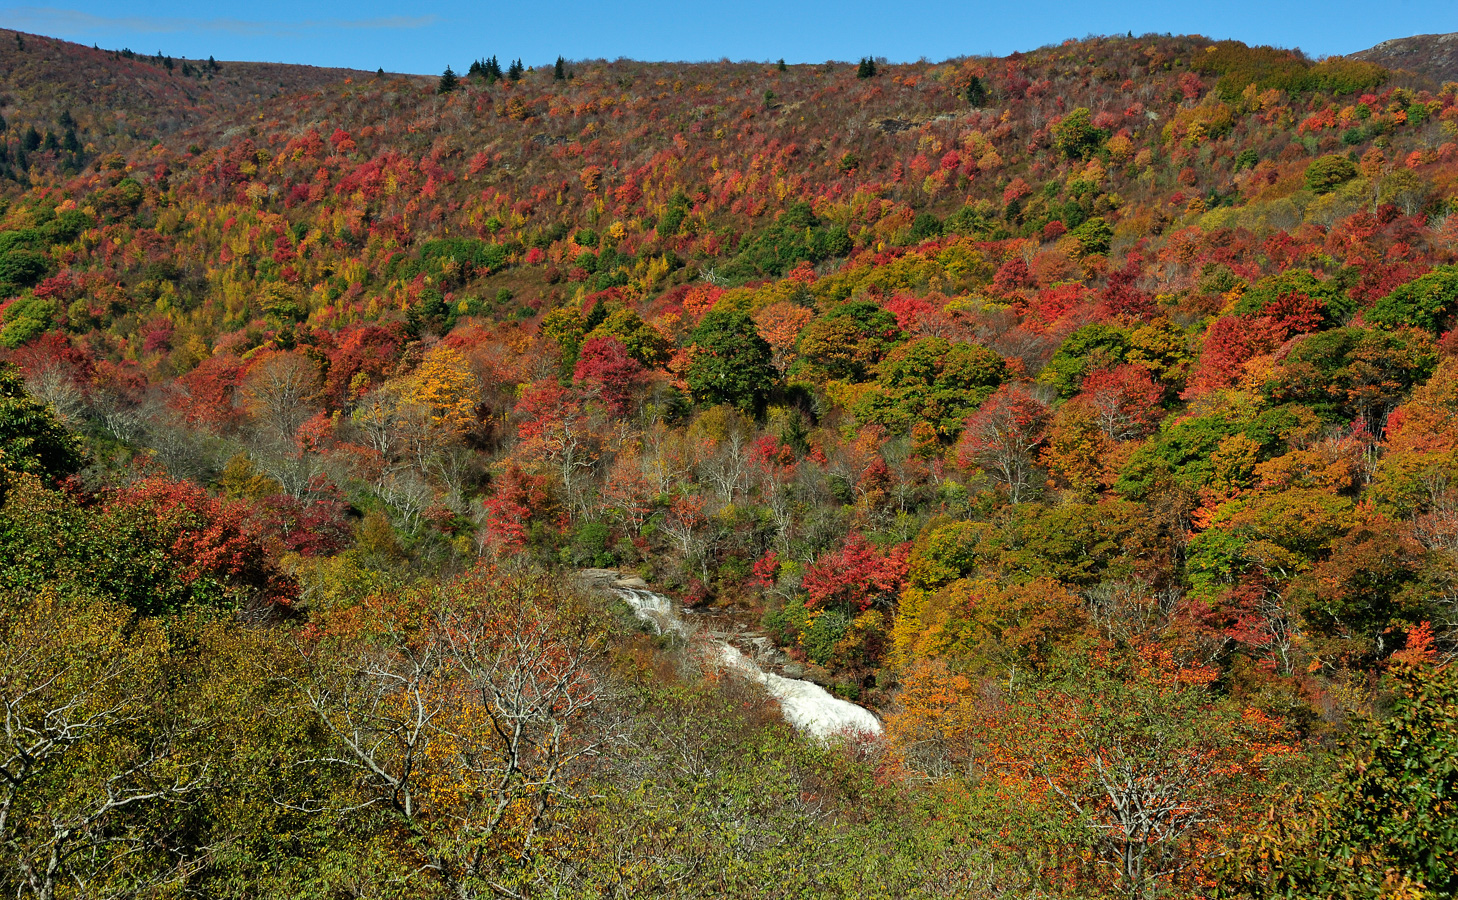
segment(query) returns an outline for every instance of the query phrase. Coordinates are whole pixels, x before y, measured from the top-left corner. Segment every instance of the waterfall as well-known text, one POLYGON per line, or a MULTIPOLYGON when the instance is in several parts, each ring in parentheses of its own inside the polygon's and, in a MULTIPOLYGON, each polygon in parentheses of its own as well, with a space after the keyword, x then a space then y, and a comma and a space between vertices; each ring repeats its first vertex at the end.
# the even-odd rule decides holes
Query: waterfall
MULTIPOLYGON (((870 711, 853 703, 835 697, 813 682, 789 678, 765 670, 725 640, 715 637, 713 643, 723 669, 738 676, 760 683, 779 704, 785 719, 802 732, 823 739, 837 734, 856 733, 879 735, 882 730, 879 720, 870 711)), ((651 624, 657 634, 675 634, 688 638, 690 627, 677 612, 669 598, 646 589, 615 584, 613 589, 627 604, 638 618, 651 624)))

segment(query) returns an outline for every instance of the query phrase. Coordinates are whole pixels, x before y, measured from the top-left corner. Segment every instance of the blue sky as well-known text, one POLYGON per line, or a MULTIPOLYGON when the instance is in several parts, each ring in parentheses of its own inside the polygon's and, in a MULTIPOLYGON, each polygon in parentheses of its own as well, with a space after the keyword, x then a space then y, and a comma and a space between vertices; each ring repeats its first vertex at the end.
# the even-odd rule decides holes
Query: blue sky
POLYGON ((770 0, 654 0, 522 2, 443 0, 426 5, 360 0, 346 5, 305 0, 256 0, 247 4, 174 0, 132 0, 124 3, 75 0, 63 6, 8 5, 0 0, 0 26, 113 48, 186 57, 287 62, 436 74, 448 63, 462 71, 473 59, 494 54, 504 62, 519 57, 529 66, 553 61, 558 54, 574 59, 625 57, 652 60, 776 60, 815 62, 882 56, 898 61, 1023 50, 1090 34, 1165 32, 1192 33, 1302 49, 1313 56, 1355 52, 1387 38, 1458 30, 1458 5, 1451 0, 1334 0, 1327 2, 1276 0, 1110 2, 1106 0, 1030 0, 1010 3, 985 0, 805 0, 796 3, 770 0))

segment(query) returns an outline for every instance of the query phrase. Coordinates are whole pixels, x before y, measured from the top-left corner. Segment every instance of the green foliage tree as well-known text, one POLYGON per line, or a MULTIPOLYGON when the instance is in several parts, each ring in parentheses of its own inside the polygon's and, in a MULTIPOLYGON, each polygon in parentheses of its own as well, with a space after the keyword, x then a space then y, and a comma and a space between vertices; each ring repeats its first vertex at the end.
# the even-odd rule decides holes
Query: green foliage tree
POLYGON ((872 301, 852 301, 838 307, 807 325, 800 334, 797 349, 800 359, 795 371, 796 376, 813 380, 836 379, 858 382, 866 379, 871 371, 902 338, 902 332, 893 314, 872 301))
POLYGON ((1429 378, 1437 364, 1437 351, 1427 334, 1410 328, 1391 331, 1345 327, 1309 335, 1297 341, 1261 389, 1273 403, 1301 403, 1328 420, 1351 420, 1361 417, 1371 431, 1377 432, 1386 413, 1394 409, 1413 386, 1429 378))
MULTIPOLYGON (((778 217, 774 224, 758 232, 746 234, 741 238, 737 256, 724 268, 724 274, 730 278, 747 279, 759 276, 783 276, 801 262, 817 263, 828 258, 847 255, 853 247, 848 231, 841 225, 824 228, 808 203, 795 203, 788 206, 778 217)), ((659 223, 660 230, 682 221, 670 200, 670 209, 659 223)))
POLYGON ((1069 232, 1070 236, 1076 239, 1081 255, 1103 255, 1108 253, 1113 236, 1113 229, 1103 217, 1096 216, 1088 219, 1069 232))
POLYGON ((1187 490, 1197 491, 1211 484, 1217 476, 1249 478, 1248 466, 1237 472, 1228 470, 1232 463, 1216 455, 1224 441, 1238 436, 1241 440, 1230 449, 1252 450, 1255 455, 1241 463, 1250 465, 1270 459, 1291 442, 1307 441, 1320 432, 1321 422, 1309 409, 1292 404, 1258 411, 1225 410, 1218 414, 1165 419, 1157 435, 1133 453, 1121 469, 1115 488, 1126 497, 1144 499, 1163 482, 1171 482, 1187 490))
POLYGON ((47 274, 51 269, 51 261, 45 254, 25 247, 17 247, 0 254, 0 289, 16 290, 32 286, 47 274))
POLYGON ((1332 154, 1317 158, 1306 167, 1304 178, 1308 188, 1318 194, 1329 193, 1341 185, 1357 177, 1358 171, 1354 163, 1345 156, 1332 154))
POLYGON ((968 104, 975 108, 980 108, 986 105, 987 99, 987 92, 985 84, 980 77, 973 75, 963 93, 964 98, 968 104))
POLYGON ((54 483, 79 471, 84 461, 82 445, 79 439, 62 425, 49 407, 37 401, 27 392, 19 370, 9 365, 0 365, 0 469, 31 474, 49 483, 54 483))
POLYGON ((742 311, 717 308, 707 314, 692 334, 692 358, 686 373, 686 381, 696 400, 708 404, 728 403, 745 410, 752 410, 762 405, 776 379, 770 346, 759 334, 751 317, 742 311))
POLYGON ((943 229, 942 222, 933 213, 924 212, 919 214, 913 219, 910 238, 914 241, 920 241, 939 236, 943 229))
POLYGON ((218 608, 256 614, 291 603, 297 586, 282 572, 239 505, 216 500, 191 483, 152 479, 118 492, 101 509, 88 509, 61 492, 48 489, 35 477, 17 476, 0 509, 0 585, 8 590, 33 591, 48 587, 64 596, 117 601, 149 616, 218 608))
POLYGON ((1393 328, 1406 325, 1422 329, 1434 335, 1441 335, 1452 328, 1458 315, 1458 266, 1442 266, 1429 273, 1398 287, 1377 302, 1365 315, 1366 319, 1375 324, 1393 328))
POLYGON ((1095 369, 1110 368, 1124 362, 1130 347, 1129 332, 1115 324, 1093 323, 1080 328, 1063 341, 1037 380, 1053 387, 1062 398, 1071 398, 1079 392, 1084 376, 1095 369))
POLYGON ((1257 281, 1244 292, 1234 310, 1235 314, 1250 316, 1268 315, 1296 318, 1318 317, 1321 328, 1343 324, 1356 312, 1356 305, 1339 285, 1331 281, 1322 281, 1306 270, 1290 269, 1257 281))
POLYGON ((11 303, 4 313, 3 324, 0 328, 0 345, 13 349, 20 347, 53 328, 58 310, 58 305, 52 301, 40 299, 27 295, 11 303))
POLYGON ((1005 362, 997 353, 981 345, 961 342, 953 343, 939 337, 927 337, 899 346, 874 368, 875 380, 854 404, 853 410, 861 421, 878 423, 897 433, 907 433, 919 422, 929 423, 939 436, 954 437, 968 416, 1003 383, 1008 374, 1005 362))
POLYGON ((618 339, 631 357, 645 366, 652 367, 662 366, 669 359, 671 347, 667 339, 655 328, 642 320, 637 312, 626 306, 620 306, 612 311, 585 336, 584 340, 596 337, 613 337, 618 339))
POLYGON ((1326 788, 1312 798, 1294 791, 1260 823, 1228 865, 1221 887, 1224 896, 1294 900, 1342 897, 1354 900, 1398 896, 1449 897, 1458 895, 1458 708, 1458 667, 1406 663, 1396 666, 1386 678, 1393 696, 1388 715, 1363 721, 1345 745, 1339 769, 1329 777, 1326 788))
POLYGON ((1071 159, 1084 159, 1095 153, 1108 137, 1104 131, 1093 126, 1091 112, 1088 108, 1080 107, 1070 111, 1058 122, 1051 127, 1054 148, 1065 157, 1071 159))

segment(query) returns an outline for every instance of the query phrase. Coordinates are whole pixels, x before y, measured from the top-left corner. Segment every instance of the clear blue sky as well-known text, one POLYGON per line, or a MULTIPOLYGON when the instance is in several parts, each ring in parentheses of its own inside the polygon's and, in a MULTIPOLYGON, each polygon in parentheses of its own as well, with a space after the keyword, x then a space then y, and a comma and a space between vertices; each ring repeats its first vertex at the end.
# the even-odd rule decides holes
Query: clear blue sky
POLYGON ((1108 0, 879 0, 791 0, 557 0, 553 2, 442 0, 427 5, 365 0, 344 4, 299 0, 257 0, 248 4, 191 0, 73 0, 64 6, 19 6, 0 1, 0 26, 101 46, 184 57, 287 62, 436 74, 449 64, 462 71, 475 58, 496 54, 504 62, 520 57, 528 66, 550 62, 560 54, 572 59, 628 57, 649 60, 853 60, 867 54, 902 61, 1024 50, 1090 34, 1165 32, 1192 33, 1302 49, 1313 56, 1353 52, 1389 38, 1458 30, 1458 5, 1452 0, 1334 0, 1327 2, 1284 0, 1149 0, 1119 3, 1108 0))

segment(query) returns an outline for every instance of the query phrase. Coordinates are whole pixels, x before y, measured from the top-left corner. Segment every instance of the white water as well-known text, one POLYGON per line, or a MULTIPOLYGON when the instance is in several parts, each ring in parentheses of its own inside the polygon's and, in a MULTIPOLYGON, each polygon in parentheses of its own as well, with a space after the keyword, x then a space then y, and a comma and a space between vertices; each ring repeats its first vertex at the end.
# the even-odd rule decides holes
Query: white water
MULTIPOLYGON (((762 670, 756 663, 726 641, 714 639, 720 662, 726 670, 763 685, 768 693, 778 701, 785 719, 798 729, 817 738, 827 738, 835 734, 860 733, 879 735, 882 730, 880 723, 871 712, 853 703, 834 697, 818 685, 808 681, 793 679, 762 670)), ((652 624, 657 634, 671 633, 689 637, 689 628, 676 612, 669 598, 651 591, 618 586, 615 591, 632 609, 637 617, 652 624)))

